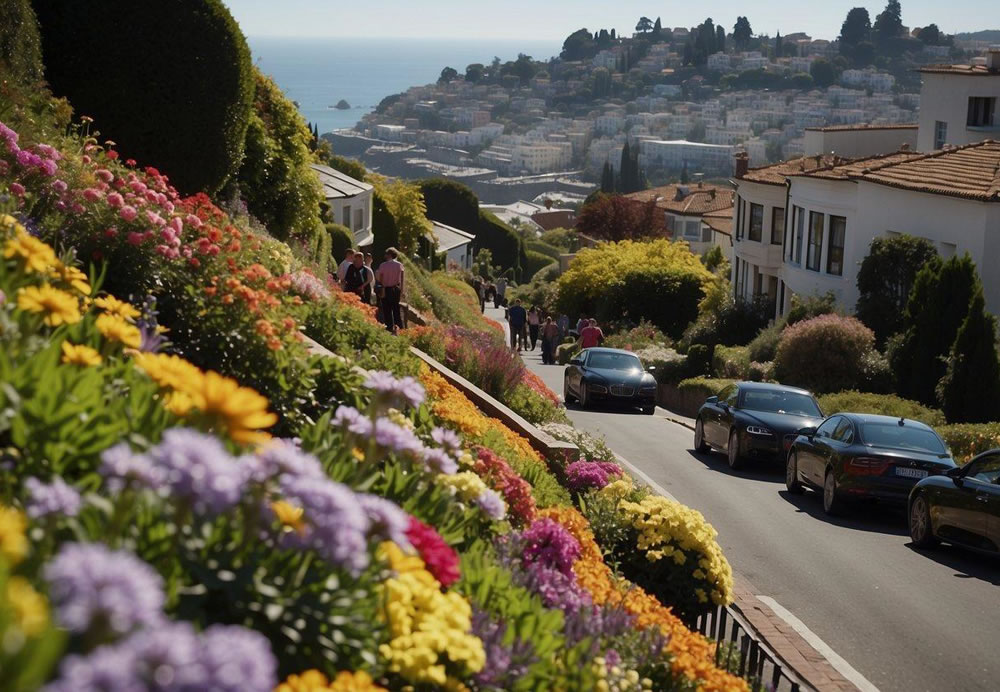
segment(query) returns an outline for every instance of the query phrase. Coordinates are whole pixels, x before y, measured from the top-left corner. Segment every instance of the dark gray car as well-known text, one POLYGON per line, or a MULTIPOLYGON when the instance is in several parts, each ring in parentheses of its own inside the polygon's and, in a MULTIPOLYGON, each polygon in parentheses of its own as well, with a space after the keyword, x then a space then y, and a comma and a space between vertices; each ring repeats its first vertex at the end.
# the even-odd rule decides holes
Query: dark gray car
POLYGON ((655 411, 657 386, 654 376, 645 371, 638 357, 633 352, 617 349, 595 347, 586 349, 571 360, 564 373, 564 401, 577 400, 583 409, 596 402, 629 407, 640 407, 647 415, 655 411))

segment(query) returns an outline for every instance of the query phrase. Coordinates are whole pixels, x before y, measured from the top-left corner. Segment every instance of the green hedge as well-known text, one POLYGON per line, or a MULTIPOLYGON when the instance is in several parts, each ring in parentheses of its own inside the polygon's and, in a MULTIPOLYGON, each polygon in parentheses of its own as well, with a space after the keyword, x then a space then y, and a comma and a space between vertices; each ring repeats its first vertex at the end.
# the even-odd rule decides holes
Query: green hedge
POLYGON ((737 381, 733 379, 719 378, 712 378, 700 376, 682 380, 678 385, 678 390, 682 393, 696 394, 705 398, 712 396, 718 395, 721 390, 731 384, 737 381))
POLYGON ((917 402, 894 395, 867 393, 850 390, 841 392, 827 394, 817 397, 822 411, 827 415, 842 412, 865 413, 902 417, 920 421, 931 426, 940 426, 945 424, 945 417, 940 410, 926 407, 917 402))
POLYGON ((47 79, 56 95, 67 97, 77 114, 93 116, 101 140, 114 139, 123 158, 133 158, 166 173, 175 187, 184 194, 204 191, 214 195, 239 171, 252 107, 255 85, 250 51, 242 32, 222 0, 173 0, 169 2, 136 2, 132 0, 108 0, 98 3, 35 0, 34 8, 38 15, 47 79))
POLYGON ((750 366, 749 348, 745 346, 725 346, 719 345, 714 348, 712 359, 712 373, 715 377, 744 379, 748 377, 750 366))
POLYGON ((8 74, 17 82, 25 84, 37 83, 43 79, 41 44, 36 17, 29 0, 3 0, 0 11, 0 74, 8 74))
POLYGON ((353 247, 354 241, 353 235, 347 227, 340 224, 331 223, 325 225, 325 230, 331 240, 331 250, 333 261, 333 267, 339 266, 339 263, 344 260, 346 250, 353 247))
POLYGON ((940 426, 936 429, 950 449, 956 462, 962 464, 981 452, 1000 447, 1000 423, 985 423, 983 424, 956 424, 940 426))
POLYGON ((542 240, 534 239, 530 239, 525 242, 526 252, 535 252, 547 256, 553 260, 558 261, 563 251, 556 247, 542 240))
POLYGON ((526 257, 527 261, 523 268, 521 278, 522 281, 529 281, 539 272, 555 262, 550 256, 531 250, 526 250, 526 257))

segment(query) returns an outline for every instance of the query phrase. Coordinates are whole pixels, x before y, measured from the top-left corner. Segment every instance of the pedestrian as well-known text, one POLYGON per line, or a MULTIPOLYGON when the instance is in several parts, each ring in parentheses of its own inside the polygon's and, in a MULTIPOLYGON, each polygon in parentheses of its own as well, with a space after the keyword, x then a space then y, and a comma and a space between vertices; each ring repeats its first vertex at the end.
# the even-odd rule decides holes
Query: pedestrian
POLYGON ((542 327, 542 356, 543 364, 555 364, 555 351, 559 341, 560 330, 558 325, 553 321, 551 316, 547 316, 542 327))
POLYGON ((604 336, 602 330, 599 328, 595 319, 590 319, 587 325, 581 330, 580 339, 581 348, 585 349, 599 346, 603 340, 604 336))
POLYGON ((521 304, 521 299, 516 299, 508 312, 508 318, 510 330, 511 349, 520 352, 525 345, 525 328, 527 317, 525 309, 521 304))
POLYGON ((348 248, 345 253, 345 259, 339 264, 337 272, 337 278, 343 288, 343 285, 347 269, 352 263, 356 251, 352 248, 348 248))
POLYGON ((364 255, 360 252, 355 252, 352 263, 346 270, 343 282, 343 287, 346 292, 354 293, 363 299, 366 291, 367 290, 370 295, 371 287, 374 281, 374 277, 370 270, 364 263, 364 255))
POLYGON ((529 331, 530 343, 530 349, 532 352, 535 348, 538 340, 540 324, 540 314, 537 306, 533 305, 527 315, 527 322, 529 331))
POLYGON ((559 331, 559 341, 562 342, 567 336, 569 332, 569 318, 565 313, 559 315, 556 321, 559 331))
POLYGON ((494 300, 494 307, 498 308, 504 305, 505 293, 507 285, 507 281, 505 277, 501 276, 496 280, 496 290, 494 300))
POLYGON ((400 303, 404 282, 404 267, 398 260, 398 251, 393 247, 386 249, 385 260, 379 266, 377 272, 377 278, 381 286, 382 293, 381 300, 384 319, 388 331, 394 333, 403 326, 400 308, 400 303))
POLYGON ((374 268, 372 267, 373 259, 373 254, 369 252, 364 254, 364 264, 367 268, 372 278, 371 282, 365 286, 363 297, 364 302, 370 306, 372 303, 372 298, 374 291, 374 268))
POLYGON ((582 333, 583 329, 588 326, 589 322, 588 318, 585 317, 585 315, 581 315, 576 325, 575 335, 578 339, 582 333))
POLYGON ((477 277, 475 281, 475 288, 480 306, 481 313, 485 313, 486 289, 485 280, 481 277, 477 277))

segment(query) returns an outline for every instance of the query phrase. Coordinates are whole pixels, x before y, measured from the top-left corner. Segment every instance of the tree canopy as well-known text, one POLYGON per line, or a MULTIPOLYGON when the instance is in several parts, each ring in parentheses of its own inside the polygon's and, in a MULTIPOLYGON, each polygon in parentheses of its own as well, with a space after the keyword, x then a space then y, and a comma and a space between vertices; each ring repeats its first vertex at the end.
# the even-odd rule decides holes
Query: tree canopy
POLYGON ((664 215, 653 202, 641 203, 620 195, 599 195, 594 201, 583 208, 577 221, 577 230, 585 235, 604 240, 618 241, 629 239, 644 239, 660 237, 666 234, 664 215))
POLYGON ((861 263, 857 277, 859 296, 856 306, 856 315, 873 330, 879 343, 884 343, 887 338, 899 331, 903 323, 903 315, 916 275, 927 262, 937 256, 934 246, 927 240, 908 235, 900 235, 889 237, 877 237, 871 243, 868 253, 861 263))
POLYGON ((739 50, 746 50, 749 46, 753 34, 751 26, 746 16, 740 16, 735 23, 733 33, 733 40, 735 47, 739 50))

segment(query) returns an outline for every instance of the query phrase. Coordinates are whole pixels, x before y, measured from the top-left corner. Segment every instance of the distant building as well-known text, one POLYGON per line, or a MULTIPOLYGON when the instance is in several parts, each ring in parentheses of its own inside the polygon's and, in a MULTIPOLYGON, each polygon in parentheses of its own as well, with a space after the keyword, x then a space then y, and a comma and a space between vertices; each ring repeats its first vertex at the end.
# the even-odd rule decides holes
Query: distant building
POLYGON ((686 167, 691 174, 702 172, 708 175, 730 175, 732 171, 733 146, 698 143, 685 140, 645 140, 640 143, 640 166, 646 170, 661 169, 676 172, 682 171, 686 167))
POLYGON ((324 197, 330 206, 334 222, 347 227, 353 234, 355 246, 369 246, 375 241, 372 232, 372 214, 373 186, 353 178, 330 167, 311 163, 311 168, 316 172, 321 184, 324 197))
POLYGON ((889 125, 872 125, 862 124, 806 128, 804 136, 804 155, 809 156, 820 154, 834 154, 847 158, 885 154, 905 149, 916 150, 918 130, 917 124, 889 125))
POLYGON ((436 221, 432 221, 431 233, 436 243, 436 251, 446 253, 446 266, 459 268, 465 270, 471 269, 474 255, 472 243, 476 237, 472 234, 436 221))
POLYGON ((674 239, 687 241, 695 253, 702 253, 716 245, 729 246, 725 216, 732 217, 733 190, 729 187, 697 183, 688 185, 676 184, 657 187, 626 195, 628 199, 641 203, 653 202, 663 213, 666 226, 674 239))
POLYGON ((1000 117, 997 106, 1000 98, 1000 49, 991 49, 985 65, 937 65, 920 68, 922 81, 918 144, 920 151, 931 151, 947 145, 962 145, 989 138, 1000 139, 1000 117))

